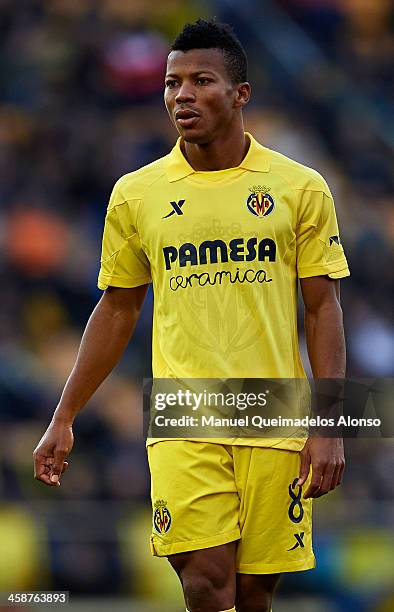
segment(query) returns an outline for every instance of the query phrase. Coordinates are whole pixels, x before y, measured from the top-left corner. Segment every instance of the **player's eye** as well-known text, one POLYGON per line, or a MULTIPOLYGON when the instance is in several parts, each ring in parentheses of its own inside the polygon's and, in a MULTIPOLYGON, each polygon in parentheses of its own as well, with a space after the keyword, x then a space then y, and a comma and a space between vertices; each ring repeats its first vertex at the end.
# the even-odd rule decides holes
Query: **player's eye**
POLYGON ((176 81, 174 80, 168 80, 165 82, 165 86, 168 88, 172 88, 176 85, 176 81))
POLYGON ((208 84, 211 80, 205 77, 200 77, 197 79, 197 83, 203 85, 204 85, 208 84))

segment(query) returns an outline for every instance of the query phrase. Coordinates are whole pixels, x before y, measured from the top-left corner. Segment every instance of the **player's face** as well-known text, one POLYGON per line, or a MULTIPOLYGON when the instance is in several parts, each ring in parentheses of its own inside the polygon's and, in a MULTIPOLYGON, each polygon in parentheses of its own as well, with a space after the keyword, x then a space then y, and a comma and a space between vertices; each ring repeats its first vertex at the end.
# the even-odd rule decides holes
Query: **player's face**
POLYGON ((196 49, 185 52, 181 51, 173 51, 169 54, 165 82, 165 104, 170 117, 180 135, 185 141, 198 144, 207 144, 220 137, 221 133, 226 132, 231 128, 236 116, 239 116, 239 110, 247 101, 241 86, 232 83, 226 69, 223 58, 223 52, 218 49, 196 49))

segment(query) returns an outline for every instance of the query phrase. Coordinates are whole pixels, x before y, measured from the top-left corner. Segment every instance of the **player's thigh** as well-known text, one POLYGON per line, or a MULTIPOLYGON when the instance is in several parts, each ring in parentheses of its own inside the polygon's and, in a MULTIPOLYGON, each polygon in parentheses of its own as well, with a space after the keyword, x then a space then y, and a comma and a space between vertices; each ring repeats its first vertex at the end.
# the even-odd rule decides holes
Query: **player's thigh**
POLYGON ((219 546, 239 539, 240 534, 238 521, 239 509, 239 500, 234 477, 232 449, 218 444, 179 440, 160 442, 148 447, 148 456, 151 473, 152 490, 153 524, 151 540, 153 555, 166 556, 219 546))
POLYGON ((297 485, 300 466, 299 452, 267 448, 244 448, 240 448, 234 454, 234 461, 237 483, 240 493, 240 520, 241 538, 237 552, 237 571, 246 574, 273 574, 310 569, 316 566, 312 548, 312 499, 304 500, 302 496, 309 483, 310 477, 302 488, 297 485))
POLYGON ((235 597, 236 574, 235 570, 236 542, 231 542, 226 544, 214 547, 177 554, 168 556, 168 560, 184 585, 189 580, 201 578, 207 579, 215 589, 221 589, 225 588, 230 589, 235 597))

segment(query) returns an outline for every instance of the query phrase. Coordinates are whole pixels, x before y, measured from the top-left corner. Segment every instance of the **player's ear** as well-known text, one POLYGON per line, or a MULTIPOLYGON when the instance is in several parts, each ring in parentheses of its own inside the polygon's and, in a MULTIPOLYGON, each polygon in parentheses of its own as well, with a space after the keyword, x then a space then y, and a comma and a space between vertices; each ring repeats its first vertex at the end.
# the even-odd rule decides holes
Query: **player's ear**
POLYGON ((249 82, 239 83, 235 91, 234 107, 242 107, 247 104, 250 98, 251 92, 251 86, 249 82))

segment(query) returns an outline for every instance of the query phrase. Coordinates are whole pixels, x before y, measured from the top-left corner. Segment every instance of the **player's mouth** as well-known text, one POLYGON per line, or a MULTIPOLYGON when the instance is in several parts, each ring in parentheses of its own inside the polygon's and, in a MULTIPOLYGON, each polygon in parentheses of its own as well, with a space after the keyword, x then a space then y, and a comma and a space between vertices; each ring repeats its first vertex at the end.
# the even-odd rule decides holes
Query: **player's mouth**
POLYGON ((175 116, 176 122, 182 127, 187 128, 192 127, 199 121, 200 115, 194 111, 189 109, 183 109, 176 111, 175 116))

